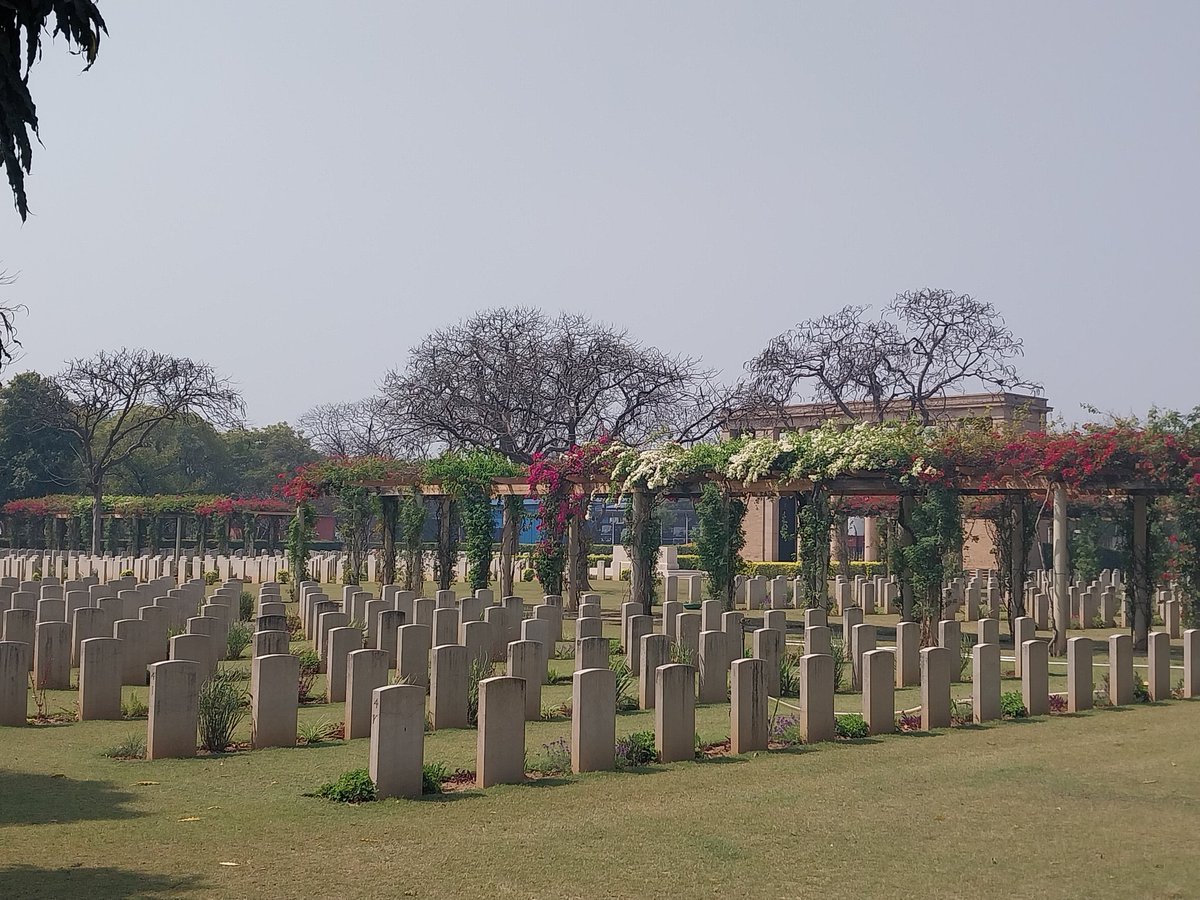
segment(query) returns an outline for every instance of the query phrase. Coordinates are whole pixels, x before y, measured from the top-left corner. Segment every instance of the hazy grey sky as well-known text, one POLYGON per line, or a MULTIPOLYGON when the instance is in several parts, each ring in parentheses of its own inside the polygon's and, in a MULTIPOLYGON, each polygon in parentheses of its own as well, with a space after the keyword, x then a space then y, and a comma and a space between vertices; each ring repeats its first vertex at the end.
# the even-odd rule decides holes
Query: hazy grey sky
POLYGON ((35 153, 28 224, 0 211, 0 264, 22 275, 5 296, 30 308, 20 327, 27 355, 15 368, 53 372, 69 357, 129 344, 203 358, 240 383, 256 423, 294 419, 313 403, 364 397, 426 331, 491 305, 525 304, 584 312, 613 322, 662 347, 695 354, 732 374, 772 336, 800 319, 853 303, 885 304, 897 291, 929 285, 973 293, 995 303, 1027 345, 1026 369, 1065 416, 1078 419, 1080 402, 1121 410, 1200 404, 1200 3, 642 3, 165 2, 98 0, 111 30, 90 73, 57 42, 31 76, 45 146, 35 153))

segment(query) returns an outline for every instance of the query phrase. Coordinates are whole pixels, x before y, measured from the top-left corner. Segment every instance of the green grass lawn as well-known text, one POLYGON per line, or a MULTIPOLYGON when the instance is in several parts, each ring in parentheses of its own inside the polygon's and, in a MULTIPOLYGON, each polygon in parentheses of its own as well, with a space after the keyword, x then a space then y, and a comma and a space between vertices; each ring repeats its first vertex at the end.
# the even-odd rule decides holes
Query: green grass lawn
MULTIPOLYGON (((524 785, 349 807, 303 796, 323 782, 367 763, 367 740, 156 762, 109 760, 102 751, 130 734, 145 734, 145 721, 75 723, 0 730, 0 897, 287 897, 330 894, 347 897, 519 896, 524 897, 758 896, 1091 897, 1195 897, 1200 880, 1189 847, 1200 821, 1200 703, 1170 702, 817 746, 604 774, 543 779, 524 785)), ((426 735, 425 760, 474 769, 475 732, 454 729, 426 735)), ((697 726, 703 741, 718 741, 729 734, 728 705, 698 707, 697 726)), ((528 723, 525 743, 530 754, 569 732, 569 720, 528 723)), ((654 728, 652 713, 620 714, 617 734, 654 728)), ((302 721, 341 721, 342 704, 304 707, 302 721)), ((568 684, 543 688, 543 703, 553 705, 570 698, 568 684)), ((838 694, 838 710, 859 711, 859 694, 838 694)), ((915 688, 897 693, 897 708, 919 704, 915 688)), ((46 705, 68 707, 74 694, 50 692, 46 705)), ((604 592, 606 616, 620 605, 619 589, 604 592)), ((970 684, 960 684, 955 696, 969 696, 970 684)), ((570 659, 550 663, 569 673, 570 659)))

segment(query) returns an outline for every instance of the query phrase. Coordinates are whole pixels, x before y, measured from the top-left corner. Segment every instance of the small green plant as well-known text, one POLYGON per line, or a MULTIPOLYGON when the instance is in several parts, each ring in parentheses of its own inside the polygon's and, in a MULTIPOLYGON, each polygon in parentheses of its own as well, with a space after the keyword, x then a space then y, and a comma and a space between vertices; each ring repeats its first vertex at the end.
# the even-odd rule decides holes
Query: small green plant
POLYGON ((125 719, 140 719, 148 717, 149 709, 148 705, 135 693, 131 692, 126 700, 122 701, 122 717, 125 719))
POLYGON ((869 728, 863 716, 859 714, 838 715, 835 720, 835 728, 837 737, 845 739, 861 739, 869 736, 869 728))
POLYGON ((693 653, 691 648, 678 641, 674 641, 670 645, 669 657, 671 663, 693 666, 695 662, 693 653))
POLYGON ((553 667, 548 667, 548 684, 554 685, 570 683, 572 680, 572 673, 561 673, 553 667))
POLYGON ((324 783, 314 792, 314 796, 337 802, 355 804, 377 800, 377 789, 366 768, 360 768, 343 773, 336 781, 324 783))
POLYGON ((468 675, 468 722, 473 727, 477 726, 479 701, 479 681, 492 677, 494 670, 494 663, 482 657, 472 660, 468 675))
POLYGON ((304 702, 311 697, 313 688, 319 671, 320 657, 311 647, 292 651, 292 655, 297 656, 299 663, 298 690, 298 698, 300 702, 304 702))
POLYGON ((959 655, 959 678, 963 681, 970 681, 972 673, 973 649, 975 645, 975 635, 968 634, 960 636, 959 655))
POLYGON ((1105 622, 1103 616, 1098 614, 1094 616, 1091 622, 1091 627, 1095 629, 1100 629, 1105 627, 1105 622))
POLYGON ((1133 697, 1134 702, 1139 703, 1147 703, 1151 702, 1147 683, 1136 670, 1134 674, 1133 697))
POLYGON ((116 744, 103 751, 103 755, 109 758, 126 760, 131 759, 144 759, 146 750, 146 741, 144 736, 136 734, 130 734, 116 744))
POLYGON ((279 570, 277 577, 278 584, 286 584, 290 583, 290 572, 287 570, 279 570))
POLYGON ((247 622, 251 621, 254 615, 255 603, 255 597, 250 591, 244 591, 240 593, 239 602, 239 617, 240 621, 247 622))
POLYGON ((782 716, 774 715, 771 720, 769 730, 769 738, 770 742, 787 746, 795 746, 802 743, 800 735, 798 719, 794 716, 782 716))
POLYGON ((839 693, 844 689, 845 683, 845 666, 847 658, 844 641, 840 639, 833 639, 831 642, 831 654, 833 659, 834 693, 839 693))
POLYGON ((780 658, 779 668, 780 696, 793 697, 799 697, 799 670, 798 659, 791 654, 785 654, 780 658))
POLYGON ((525 771, 545 776, 562 774, 571 771, 571 755, 570 746, 565 738, 560 738, 543 745, 541 749, 536 755, 526 757, 525 771))
POLYGON ((627 768, 644 766, 654 762, 657 757, 657 752, 655 746, 655 734, 651 731, 640 731, 618 739, 615 746, 615 760, 618 768, 627 768))
POLYGON ((253 642, 253 635, 248 625, 243 622, 235 622, 230 627, 227 637, 226 660, 234 660, 239 659, 244 651, 253 642))
POLYGON ((952 726, 959 726, 973 723, 973 712, 970 704, 959 699, 951 698, 951 707, 950 714, 952 726))
POLYGON ((570 720, 573 713, 572 702, 569 700, 557 705, 543 704, 540 715, 542 720, 548 721, 561 720, 570 720))
POLYGON ((1017 691, 1009 691, 1001 694, 1000 702, 1001 712, 1002 716, 1006 718, 1022 718, 1028 716, 1028 711, 1023 701, 1021 693, 1017 691))
MULTIPOLYGON (((133 577, 135 573, 132 569, 125 569, 120 572, 120 577, 133 577)), ((40 580, 40 574, 38 574, 35 580, 40 580)))
POLYGON ((616 707, 617 711, 629 711, 638 709, 638 700, 636 696, 636 681, 625 659, 618 657, 613 657, 610 661, 610 666, 615 674, 615 687, 616 707))
POLYGON ((198 728, 202 747, 211 752, 224 752, 232 742, 234 732, 244 717, 248 699, 247 692, 239 686, 237 674, 220 668, 203 683, 199 692, 198 707, 198 728))
POLYGON ((219 572, 212 570, 204 573, 204 578, 205 584, 210 586, 217 583, 219 579, 219 572))
POLYGON ((556 643, 554 649, 553 654, 551 658, 563 660, 573 660, 575 656, 575 647, 574 643, 568 642, 556 643))
POLYGON ((305 744, 315 744, 330 740, 339 732, 339 725, 332 723, 327 720, 322 720, 318 722, 303 722, 298 724, 298 739, 305 744))
POLYGON ((443 793, 443 784, 449 777, 450 773, 445 764, 438 762, 428 762, 423 765, 422 772, 422 794, 428 795, 439 794, 443 793))

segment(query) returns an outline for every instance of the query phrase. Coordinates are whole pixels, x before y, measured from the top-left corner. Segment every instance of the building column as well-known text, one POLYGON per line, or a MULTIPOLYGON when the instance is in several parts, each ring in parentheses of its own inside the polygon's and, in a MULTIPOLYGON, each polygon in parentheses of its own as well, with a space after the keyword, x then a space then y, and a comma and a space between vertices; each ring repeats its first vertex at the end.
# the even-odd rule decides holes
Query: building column
POLYGON ((863 558, 865 562, 879 562, 878 530, 878 521, 876 516, 865 516, 864 521, 864 553, 863 558))
POLYGON ((1053 488, 1053 604, 1054 636, 1051 649, 1054 656, 1062 656, 1066 654, 1067 646, 1067 632, 1070 622, 1069 576, 1070 569, 1068 539, 1067 493, 1064 485, 1056 484, 1053 488))

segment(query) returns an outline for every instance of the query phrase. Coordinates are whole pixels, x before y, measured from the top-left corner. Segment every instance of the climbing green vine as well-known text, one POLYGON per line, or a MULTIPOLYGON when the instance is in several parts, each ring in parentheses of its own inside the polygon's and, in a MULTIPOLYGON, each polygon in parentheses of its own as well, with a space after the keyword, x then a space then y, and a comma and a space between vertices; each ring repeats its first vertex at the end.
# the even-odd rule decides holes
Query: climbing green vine
POLYGON ((741 554, 745 541, 742 523, 747 510, 743 499, 723 493, 716 484, 706 484, 696 507, 698 522, 696 542, 700 565, 707 575, 707 587, 710 598, 722 601, 726 610, 733 609, 735 577, 742 568, 741 554))
POLYGON ((830 532, 834 519, 828 492, 818 484, 797 506, 797 548, 801 569, 801 597, 797 599, 806 608, 827 608, 830 553, 830 532))
POLYGON ((487 451, 460 452, 450 451, 429 462, 426 468, 426 476, 430 481, 439 483, 445 492, 459 501, 459 514, 464 534, 464 546, 467 558, 467 585, 473 590, 487 587, 490 580, 490 571, 493 554, 495 525, 491 490, 495 478, 517 476, 522 471, 503 455, 487 451))

